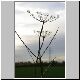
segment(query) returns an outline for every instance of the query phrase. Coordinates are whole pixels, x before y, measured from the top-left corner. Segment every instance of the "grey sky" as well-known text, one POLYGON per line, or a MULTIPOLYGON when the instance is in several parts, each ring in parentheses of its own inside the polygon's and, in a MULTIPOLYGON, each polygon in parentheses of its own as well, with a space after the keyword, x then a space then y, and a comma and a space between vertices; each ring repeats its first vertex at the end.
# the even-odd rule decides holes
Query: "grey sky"
MULTIPOLYGON (((35 20, 30 16, 29 15, 27 12, 27 10, 29 10, 33 13, 38 12, 36 11, 40 11, 45 13, 54 14, 52 15, 59 14, 60 16, 60 18, 55 21, 51 22, 45 23, 44 28, 44 30, 48 30, 52 32, 53 33, 49 36, 45 38, 44 45, 41 51, 41 55, 42 54, 52 37, 55 33, 58 27, 60 27, 59 30, 58 34, 57 34, 56 38, 52 43, 50 47, 51 49, 51 59, 55 57, 56 56, 57 58, 55 59, 60 60, 64 60, 65 58, 64 59, 65 55, 65 3, 63 2, 15 2, 15 29, 21 37, 28 47, 32 50, 35 55, 37 55, 38 47, 38 35, 37 37, 36 33, 34 33, 34 30, 40 30, 41 28, 42 23, 39 22, 35 20)), ((16 63, 18 61, 30 61, 28 60, 32 61, 30 56, 25 47, 19 39, 15 33, 15 59, 16 63)), ((44 55, 42 59, 48 61, 49 59, 49 48, 44 55)))

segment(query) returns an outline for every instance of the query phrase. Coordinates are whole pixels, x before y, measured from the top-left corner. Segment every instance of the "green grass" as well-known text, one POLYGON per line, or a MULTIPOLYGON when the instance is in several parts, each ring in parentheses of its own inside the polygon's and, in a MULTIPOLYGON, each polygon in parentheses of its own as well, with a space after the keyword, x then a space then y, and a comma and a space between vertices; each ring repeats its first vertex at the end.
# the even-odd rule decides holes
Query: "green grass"
MULTIPOLYGON (((35 67, 15 67, 15 78, 37 78, 35 77, 40 78, 41 77, 40 74, 40 67, 36 67, 36 76, 35 73, 35 67)), ((46 71, 43 77, 46 78, 65 78, 65 67, 63 66, 57 66, 53 67, 50 67, 47 72, 46 71)), ((42 68, 45 69, 46 69, 46 67, 42 68)))

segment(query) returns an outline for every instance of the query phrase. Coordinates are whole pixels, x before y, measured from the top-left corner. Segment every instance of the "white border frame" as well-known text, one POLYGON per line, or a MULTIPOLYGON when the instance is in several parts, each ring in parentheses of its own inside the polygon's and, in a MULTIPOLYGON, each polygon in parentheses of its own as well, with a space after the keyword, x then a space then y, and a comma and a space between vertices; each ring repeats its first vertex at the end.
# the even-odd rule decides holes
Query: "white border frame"
MULTIPOLYGON (((15 78, 15 76, 14 76, 14 79, 66 79, 66 1, 63 1, 63 0, 62 1, 65 3, 65 78, 15 78)), ((30 2, 30 1, 14 1, 14 8, 15 8, 15 2, 30 2)), ((61 0, 60 1, 56 1, 56 2, 61 2, 61 0)), ((51 1, 51 2, 55 2, 55 1, 51 1)), ((34 1, 31 1, 31 2, 34 2, 34 1)), ((15 9, 14 9, 14 12, 15 12, 15 9)), ((14 75, 15 75, 15 72, 14 72, 14 75)), ((50 2, 49 0, 47 1, 50 2)), ((14 14, 14 16, 16 15, 14 14)), ((38 1, 35 1, 38 2, 38 1)), ((46 1, 43 1, 46 2, 46 1)), ((14 43, 14 44, 16 44, 14 43)), ((16 65, 14 64, 14 65, 16 65)), ((14 70, 14 71, 16 71, 14 70)), ((41 1, 42 2, 42 1, 41 1)), ((15 18, 14 18, 15 19, 15 18)), ((15 21, 15 20, 14 20, 15 21)), ((14 25, 15 26, 15 25, 14 25)), ((15 54, 15 53, 14 53, 15 54)), ((15 57, 15 56, 14 56, 15 57)), ((14 62, 15 63, 15 62, 14 62)), ((14 68, 15 69, 15 68, 14 68)))

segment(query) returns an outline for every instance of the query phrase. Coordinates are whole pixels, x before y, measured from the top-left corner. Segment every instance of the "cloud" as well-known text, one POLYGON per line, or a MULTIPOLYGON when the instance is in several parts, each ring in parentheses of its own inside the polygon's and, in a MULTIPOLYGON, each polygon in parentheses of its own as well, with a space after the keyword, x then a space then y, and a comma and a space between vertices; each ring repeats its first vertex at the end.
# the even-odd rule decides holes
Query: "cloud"
MULTIPOLYGON (((65 37, 61 35, 59 35, 56 37, 56 40, 53 41, 51 45, 51 55, 52 55, 51 57, 53 58, 54 56, 57 56, 58 57, 58 56, 65 56, 64 52, 65 53, 65 37)), ((15 56, 17 56, 18 60, 23 60, 23 57, 26 58, 26 60, 25 61, 31 60, 31 58, 27 50, 23 44, 21 46, 18 46, 18 49, 15 50, 15 56), (24 56, 25 54, 26 56, 24 56), (19 58, 19 57, 21 57, 19 58), (29 58, 28 57, 29 57, 29 58), (28 58, 28 59, 27 59, 28 58)), ((35 40, 35 38, 33 36, 34 40, 32 41, 30 39, 32 39, 32 37, 28 37, 29 40, 26 39, 24 42, 26 43, 26 45, 31 49, 34 54, 37 55, 38 54, 37 51, 38 51, 38 40, 37 39, 35 40), (30 41, 28 42, 28 41, 30 41), (28 44, 27 44, 28 43, 28 44)), ((42 50, 41 50, 41 55, 49 43, 50 41, 50 39, 47 39, 44 44, 43 48, 42 48, 42 50)), ((49 49, 47 50, 42 59, 44 59, 44 60, 48 60, 48 57, 49 57, 49 49)), ((34 59, 36 59, 34 58, 34 59)), ((58 59, 58 58, 57 59, 58 59)), ((63 59, 62 60, 63 60, 63 59)))
POLYGON ((24 12, 19 10, 15 10, 15 14, 19 14, 17 15, 24 13, 24 12))
POLYGON ((57 8, 58 10, 58 7, 60 11, 60 9, 64 9, 65 5, 65 3, 63 2, 16 2, 15 4, 19 6, 26 7, 31 7, 38 8, 39 7, 45 9, 45 8, 49 9, 53 9, 57 8))
MULTIPOLYGON (((30 16, 27 12, 27 10, 31 10, 30 11, 35 14, 35 12, 40 11, 44 13, 49 13, 51 15, 55 15, 59 14, 60 16, 60 18, 55 21, 51 22, 52 23, 48 22, 44 25, 44 30, 47 30, 52 32, 53 33, 49 36, 51 37, 47 37, 44 44, 43 48, 41 52, 42 53, 45 49, 52 37, 56 31, 58 27, 60 27, 59 30, 58 34, 57 34, 56 38, 53 42, 51 46, 51 52, 52 58, 55 56, 57 56, 57 60, 58 58, 59 60, 58 56, 59 57, 61 56, 60 60, 61 59, 63 59, 62 56, 63 56, 64 58, 65 54, 65 6, 64 2, 15 2, 15 29, 18 33, 22 39, 31 50, 37 55, 38 47, 39 47, 38 42, 38 34, 37 36, 34 32, 35 29, 35 31, 39 31, 41 29, 42 23, 41 23, 38 21, 37 21, 30 16), (54 44, 55 42, 55 46, 54 44)), ((22 43, 17 36, 16 34, 15 36, 15 61, 26 61, 31 60, 31 58, 27 50, 23 44, 22 43)), ((42 59, 47 60, 48 60, 49 52, 49 48, 44 55, 42 59)))

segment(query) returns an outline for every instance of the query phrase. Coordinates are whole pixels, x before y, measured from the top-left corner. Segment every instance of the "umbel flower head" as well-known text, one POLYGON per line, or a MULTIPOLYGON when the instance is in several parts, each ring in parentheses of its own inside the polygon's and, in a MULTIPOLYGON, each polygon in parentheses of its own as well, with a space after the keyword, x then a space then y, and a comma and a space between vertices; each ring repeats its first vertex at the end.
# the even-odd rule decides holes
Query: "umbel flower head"
POLYGON ((35 19, 41 22, 46 23, 46 22, 51 22, 59 18, 59 15, 56 16, 50 15, 48 13, 36 12, 36 15, 31 13, 30 10, 27 10, 27 11, 30 14, 30 16, 32 16, 35 19), (37 16, 36 16, 37 15, 37 16))

